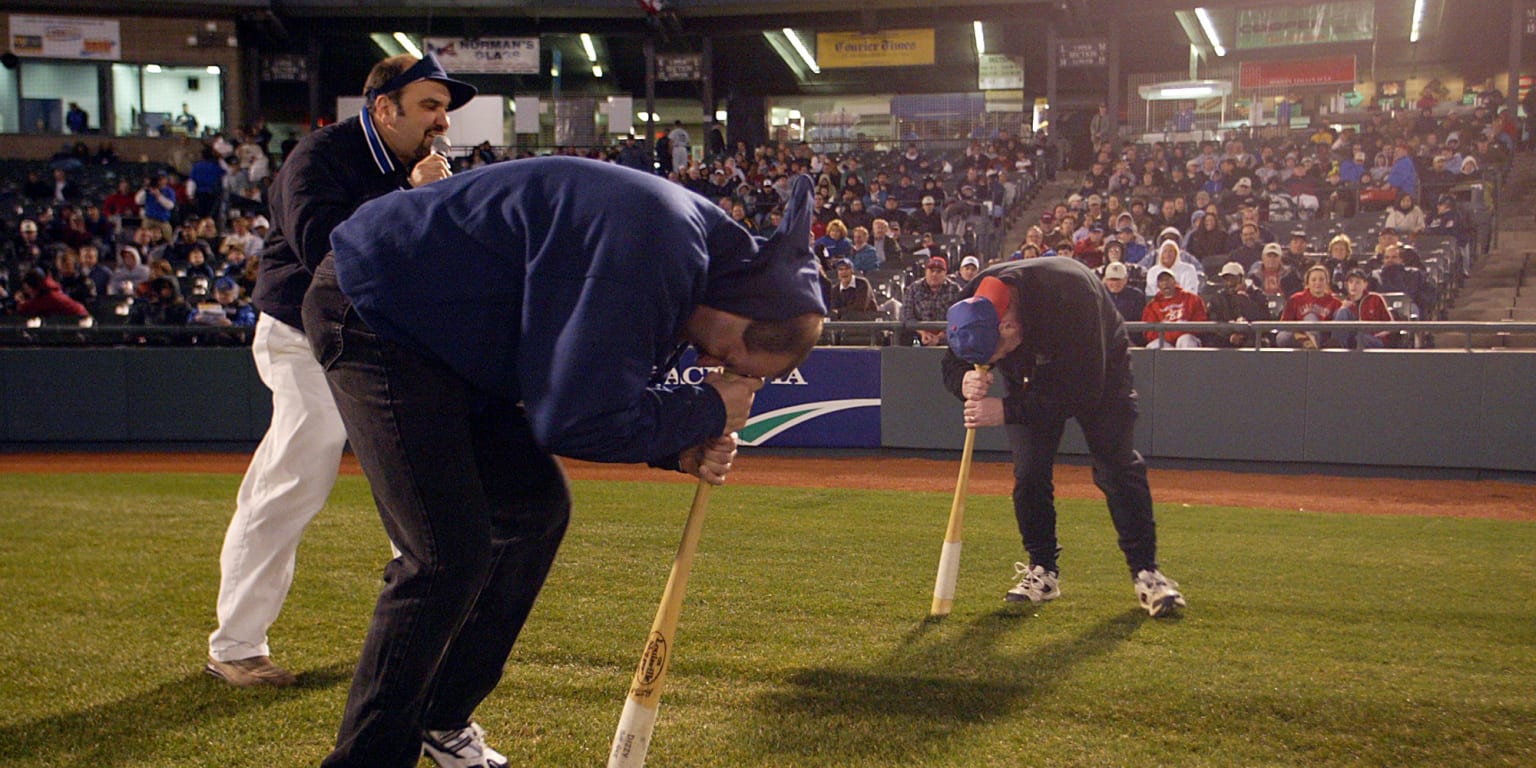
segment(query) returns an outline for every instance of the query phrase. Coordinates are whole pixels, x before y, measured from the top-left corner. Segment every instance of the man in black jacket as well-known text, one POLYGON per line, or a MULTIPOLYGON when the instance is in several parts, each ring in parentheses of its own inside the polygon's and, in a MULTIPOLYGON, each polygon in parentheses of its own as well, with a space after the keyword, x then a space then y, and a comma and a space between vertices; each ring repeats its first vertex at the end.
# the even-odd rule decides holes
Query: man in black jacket
POLYGON ((1160 573, 1156 559, 1156 533, 1145 463, 1133 446, 1137 396, 1132 388, 1128 334, 1108 291, 1089 269, 1071 259, 1035 259, 1000 263, 983 271, 948 313, 947 339, 950 349, 942 364, 946 386, 965 402, 964 417, 967 428, 1005 425, 1015 466, 1014 509, 1029 563, 1015 563, 1017 583, 1005 596, 1007 601, 1039 604, 1060 597, 1052 475, 1054 462, 1067 418, 1078 420, 1092 457, 1094 480, 1105 495, 1140 605, 1154 617, 1167 616, 1186 604, 1177 584, 1160 573), (988 396, 996 368, 1008 384, 1005 398, 988 396))
POLYGON ((292 580, 296 548, 305 527, 325 502, 334 483, 346 434, 320 367, 303 333, 300 307, 313 270, 330 250, 330 232, 362 203, 395 190, 426 184, 449 176, 447 159, 430 152, 432 139, 448 129, 448 113, 474 96, 474 87, 448 79, 434 57, 397 56, 376 64, 364 88, 368 103, 363 113, 316 131, 299 143, 275 178, 271 191, 273 227, 267 236, 252 302, 261 312, 252 346, 258 372, 273 394, 273 417, 237 494, 237 508, 224 540, 217 612, 220 627, 210 636, 207 673, 238 686, 292 684, 295 676, 270 661, 266 632, 277 616, 292 580))

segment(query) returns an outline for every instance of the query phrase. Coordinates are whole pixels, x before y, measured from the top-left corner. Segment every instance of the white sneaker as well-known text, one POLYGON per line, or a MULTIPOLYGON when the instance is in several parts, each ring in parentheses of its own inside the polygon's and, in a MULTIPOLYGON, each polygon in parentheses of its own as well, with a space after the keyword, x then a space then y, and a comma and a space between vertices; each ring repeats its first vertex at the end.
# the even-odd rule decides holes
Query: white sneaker
POLYGON ((1158 569, 1139 571, 1134 579, 1135 590, 1141 606, 1154 618, 1170 615, 1175 609, 1186 607, 1186 601, 1178 589, 1178 584, 1164 576, 1158 569))
POLYGON ((1036 605, 1056 599, 1061 595, 1057 573, 1050 571, 1039 565, 1029 565, 1016 561, 1015 565, 1017 584, 1005 594, 1004 600, 1011 602, 1029 602, 1036 605))
POLYGON ((508 762, 506 757, 487 746, 484 739, 485 731, 478 723, 471 722, 467 728, 443 731, 426 731, 423 740, 423 754, 431 759, 441 768, 507 768, 508 762))

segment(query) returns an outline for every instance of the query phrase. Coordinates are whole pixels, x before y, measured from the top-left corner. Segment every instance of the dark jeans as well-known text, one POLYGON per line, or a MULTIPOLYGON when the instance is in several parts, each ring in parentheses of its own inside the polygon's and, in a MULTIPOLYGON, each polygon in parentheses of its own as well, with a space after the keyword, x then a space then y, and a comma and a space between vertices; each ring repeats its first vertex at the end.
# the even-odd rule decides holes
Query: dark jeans
MULTIPOLYGON (((1104 492, 1120 546, 1132 574, 1144 569, 1157 569, 1155 524, 1145 462, 1133 446, 1137 408, 1128 361, 1110 377, 1102 400, 1077 417, 1093 459, 1093 481, 1104 492)), ((1066 406, 1025 390, 1024 423, 1006 425, 1014 465, 1015 482, 1013 500, 1018 527, 1031 563, 1057 572, 1056 510, 1054 504, 1053 467, 1066 422, 1071 417, 1066 406)))
POLYGON ((369 481, 387 534, 402 554, 385 566, 383 584, 349 692, 335 750, 321 765, 413 768, 418 762, 422 729, 444 730, 466 726, 476 706, 495 688, 518 634, 542 586, 569 520, 570 498, 565 476, 555 460, 536 445, 521 406, 479 393, 437 360, 377 337, 338 290, 330 257, 321 264, 303 304, 304 327, 337 403, 353 449, 369 481))

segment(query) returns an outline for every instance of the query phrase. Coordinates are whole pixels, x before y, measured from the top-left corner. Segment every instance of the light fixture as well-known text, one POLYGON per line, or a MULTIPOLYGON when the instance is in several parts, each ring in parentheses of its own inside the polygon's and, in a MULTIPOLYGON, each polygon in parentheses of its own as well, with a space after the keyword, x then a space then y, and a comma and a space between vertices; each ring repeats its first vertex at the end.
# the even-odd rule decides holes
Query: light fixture
POLYGON ((145 67, 146 72, 153 74, 158 74, 163 71, 161 66, 157 64, 150 64, 145 67))
POLYGON ((1219 58, 1226 56, 1226 50, 1222 45, 1217 34, 1213 23, 1206 9, 1202 7, 1196 7, 1195 13, 1203 30, 1210 41, 1214 50, 1219 58))
POLYGON ((1163 99, 1179 99, 1204 97, 1213 95, 1217 92, 1210 87, 1202 86, 1194 87, 1172 88, 1163 89, 1160 94, 1163 99))
POLYGON ((1425 0, 1415 0, 1414 4, 1410 34, 1409 39, 1410 43, 1416 43, 1420 40, 1421 26, 1425 8, 1425 0))
POLYGON ((974 19, 973 24, 975 39, 976 49, 978 56, 985 54, 985 38, 982 21, 974 19))
POLYGON ((560 77, 561 71, 558 65, 552 65, 550 72, 550 76, 556 78, 560 77))
POLYGON ((717 110, 714 116, 716 121, 721 122, 725 122, 728 116, 726 110, 717 110))
POLYGON ((640 122, 660 122, 659 115, 656 115, 642 111, 637 113, 637 117, 640 122))
POLYGON ((217 75, 221 74, 221 68, 216 65, 210 65, 205 68, 206 73, 213 75, 217 75))
POLYGON ((1192 99, 1229 95, 1232 91, 1232 82, 1223 80, 1191 80, 1156 83, 1137 87, 1137 92, 1144 101, 1157 101, 1192 99))
POLYGON ((597 62, 597 56, 591 36, 587 33, 581 33, 579 37, 584 50, 589 60, 592 62, 597 62))
POLYGON ((782 31, 802 60, 811 71, 816 74, 820 74, 821 70, 819 66, 804 44, 794 30, 786 27, 782 31))
POLYGON ((604 72, 602 66, 594 63, 592 67, 592 72, 594 77, 599 78, 603 78, 604 72))
POLYGON ((797 109, 790 109, 788 113, 788 119, 792 121, 802 119, 802 113, 797 109))
POLYGON ((421 50, 415 44, 405 33, 397 31, 393 33, 392 37, 398 42, 407 53, 419 59, 423 58, 421 50))

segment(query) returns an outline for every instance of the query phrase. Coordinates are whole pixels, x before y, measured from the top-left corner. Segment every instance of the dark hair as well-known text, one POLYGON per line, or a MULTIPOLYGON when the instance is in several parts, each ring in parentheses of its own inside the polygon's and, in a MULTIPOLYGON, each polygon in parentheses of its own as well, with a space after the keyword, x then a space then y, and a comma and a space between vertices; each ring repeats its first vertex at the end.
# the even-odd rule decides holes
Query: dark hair
POLYGON ((748 352, 763 352, 771 354, 786 354, 794 356, 794 362, 776 375, 782 375, 797 367, 807 358, 820 336, 823 317, 812 313, 808 313, 782 320, 752 320, 743 332, 743 342, 748 352))

